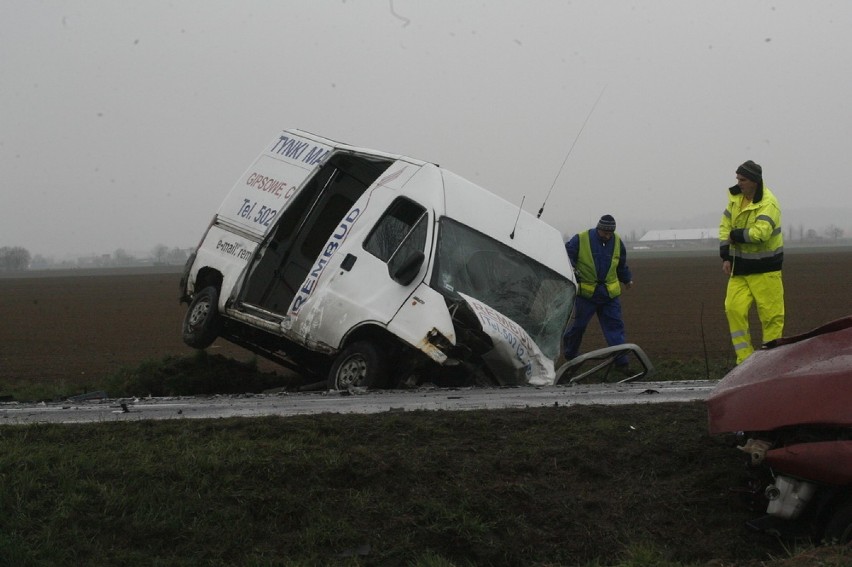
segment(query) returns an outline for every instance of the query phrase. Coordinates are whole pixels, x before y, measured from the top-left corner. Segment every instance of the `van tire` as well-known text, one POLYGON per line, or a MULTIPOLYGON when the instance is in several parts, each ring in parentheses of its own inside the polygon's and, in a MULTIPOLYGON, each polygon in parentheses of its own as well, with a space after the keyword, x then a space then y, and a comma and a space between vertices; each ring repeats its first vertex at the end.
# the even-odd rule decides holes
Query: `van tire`
POLYGON ((338 354, 332 365, 328 378, 328 388, 332 390, 347 390, 351 388, 362 388, 375 389, 387 387, 389 367, 387 357, 372 343, 365 341, 359 341, 351 344, 338 354))
POLYGON ((218 336, 221 328, 221 318, 218 312, 218 301, 219 293, 217 287, 209 286, 197 293, 190 304, 184 318, 182 332, 184 343, 193 348, 204 349, 211 345, 218 336))

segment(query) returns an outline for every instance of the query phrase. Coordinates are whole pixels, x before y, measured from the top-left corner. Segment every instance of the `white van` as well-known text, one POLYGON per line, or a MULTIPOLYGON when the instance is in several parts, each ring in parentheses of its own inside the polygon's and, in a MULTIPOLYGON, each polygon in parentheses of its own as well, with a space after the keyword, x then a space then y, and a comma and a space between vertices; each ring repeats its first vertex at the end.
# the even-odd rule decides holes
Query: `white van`
POLYGON ((395 387, 402 384, 467 382, 478 384, 553 384, 562 333, 572 309, 577 284, 559 231, 490 192, 434 164, 402 156, 347 145, 298 130, 284 130, 272 140, 228 194, 189 261, 181 282, 181 300, 190 304, 182 327, 185 344, 203 350, 219 336, 279 363, 331 389, 395 387))

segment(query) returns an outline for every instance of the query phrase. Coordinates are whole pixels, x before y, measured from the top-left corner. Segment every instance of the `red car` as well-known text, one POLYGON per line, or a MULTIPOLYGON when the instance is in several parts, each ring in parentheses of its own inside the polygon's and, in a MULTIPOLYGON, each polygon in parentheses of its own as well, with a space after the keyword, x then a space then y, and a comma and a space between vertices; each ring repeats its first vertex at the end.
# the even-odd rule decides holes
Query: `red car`
POLYGON ((756 507, 765 508, 765 515, 749 522, 749 527, 776 535, 846 543, 852 541, 852 315, 827 324, 803 334, 776 340, 757 351, 722 379, 707 400, 710 434, 735 434, 748 462, 748 478, 745 487, 739 490, 756 507))

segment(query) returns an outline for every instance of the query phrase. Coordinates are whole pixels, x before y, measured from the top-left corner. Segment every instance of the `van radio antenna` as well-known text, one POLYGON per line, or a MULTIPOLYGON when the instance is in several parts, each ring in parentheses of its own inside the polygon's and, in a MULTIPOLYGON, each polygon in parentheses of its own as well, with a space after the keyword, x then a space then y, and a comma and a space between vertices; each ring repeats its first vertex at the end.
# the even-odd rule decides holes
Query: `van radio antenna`
POLYGON ((519 220, 520 215, 523 209, 523 205, 525 198, 525 194, 522 198, 522 201, 519 207, 519 211, 517 217, 516 215, 516 220, 512 231, 510 235, 510 239, 514 239, 515 235, 515 231, 519 220))
POLYGON ((606 86, 604 86, 589 113, 585 119, 561 165, 540 209, 538 210, 537 218, 540 218, 543 212, 545 205, 551 194, 558 178, 562 171, 578 140, 604 93, 606 86))

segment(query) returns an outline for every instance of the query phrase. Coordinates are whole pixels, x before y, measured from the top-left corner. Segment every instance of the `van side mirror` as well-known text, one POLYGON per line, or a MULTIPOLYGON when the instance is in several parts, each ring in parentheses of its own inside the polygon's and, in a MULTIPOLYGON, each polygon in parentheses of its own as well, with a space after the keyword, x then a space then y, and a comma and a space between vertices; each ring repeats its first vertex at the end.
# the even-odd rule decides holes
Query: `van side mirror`
POLYGON ((392 261, 388 266, 389 274, 392 279, 401 285, 406 286, 412 282, 419 272, 425 260, 425 256, 423 252, 418 250, 403 259, 398 264, 392 261))

